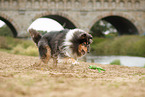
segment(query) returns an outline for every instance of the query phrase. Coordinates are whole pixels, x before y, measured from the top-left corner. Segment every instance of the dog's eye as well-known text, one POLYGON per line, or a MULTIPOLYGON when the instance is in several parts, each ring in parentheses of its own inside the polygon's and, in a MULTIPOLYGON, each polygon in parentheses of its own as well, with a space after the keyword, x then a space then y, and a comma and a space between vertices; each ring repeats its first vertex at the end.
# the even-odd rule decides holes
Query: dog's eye
POLYGON ((87 47, 87 44, 86 43, 82 43, 82 47, 83 46, 87 47))
POLYGON ((83 42, 82 45, 85 45, 83 42))

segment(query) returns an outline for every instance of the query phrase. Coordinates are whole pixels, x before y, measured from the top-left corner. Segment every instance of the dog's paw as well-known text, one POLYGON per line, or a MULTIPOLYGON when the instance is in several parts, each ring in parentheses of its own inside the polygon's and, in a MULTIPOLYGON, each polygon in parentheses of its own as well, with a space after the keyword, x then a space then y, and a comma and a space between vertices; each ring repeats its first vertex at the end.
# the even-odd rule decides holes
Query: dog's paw
POLYGON ((79 62, 75 60, 75 61, 71 63, 74 65, 78 65, 79 63, 79 62))
POLYGON ((70 58, 65 58, 63 59, 59 59, 58 62, 60 63, 67 64, 71 64, 76 65, 80 63, 75 60, 76 59, 70 58))

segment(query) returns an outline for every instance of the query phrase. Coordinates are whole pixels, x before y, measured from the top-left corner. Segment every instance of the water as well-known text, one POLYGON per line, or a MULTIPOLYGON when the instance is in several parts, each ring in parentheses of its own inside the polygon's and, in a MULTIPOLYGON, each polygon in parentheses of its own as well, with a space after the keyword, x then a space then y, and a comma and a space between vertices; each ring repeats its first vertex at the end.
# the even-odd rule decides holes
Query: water
POLYGON ((93 63, 91 62, 95 63, 104 64, 109 64, 113 61, 116 60, 120 60, 121 64, 121 65, 126 66, 132 67, 133 66, 140 67, 144 67, 145 63, 145 57, 139 57, 125 56, 86 56, 86 60, 85 58, 86 62, 88 62, 93 63))

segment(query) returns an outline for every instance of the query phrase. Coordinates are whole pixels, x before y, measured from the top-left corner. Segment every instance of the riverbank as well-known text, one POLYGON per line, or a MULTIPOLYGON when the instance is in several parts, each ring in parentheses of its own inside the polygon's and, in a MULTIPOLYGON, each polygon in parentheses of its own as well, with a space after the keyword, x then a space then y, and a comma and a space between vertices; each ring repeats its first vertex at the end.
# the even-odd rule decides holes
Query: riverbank
MULTIPOLYGON (((93 39, 93 43, 91 45, 91 54, 98 56, 101 55, 101 56, 104 55, 104 56, 109 55, 117 55, 134 56, 145 57, 145 48, 144 50, 145 44, 145 36, 129 35, 131 36, 121 36, 113 38, 102 38, 94 37, 93 39)), ((36 46, 32 40, 20 39, 9 37, 4 37, 0 36, 1 41, 0 42, 0 51, 4 51, 15 54, 23 55, 34 56, 38 56, 38 51, 36 46)))
POLYGON ((141 57, 129 56, 97 56, 87 55, 86 57, 85 55, 84 61, 86 62, 93 63, 108 64, 117 65, 121 65, 131 67, 141 67, 145 68, 145 57, 141 57))
POLYGON ((132 56, 136 56, 145 57, 145 48, 144 50, 145 44, 145 36, 133 35, 122 35, 124 36, 120 36, 112 38, 102 38, 94 37, 93 39, 93 43, 91 45, 91 51, 92 49, 91 53, 98 56, 101 55, 121 55, 132 56))
POLYGON ((130 67, 114 65, 104 65, 92 63, 88 63, 82 62, 74 67, 73 69, 70 69, 70 64, 58 64, 58 68, 51 68, 51 62, 47 65, 38 66, 38 57, 34 57, 18 55, 10 54, 4 52, 0 52, 0 97, 69 97, 122 97, 129 97, 127 96, 136 97, 144 97, 145 95, 145 68, 134 67, 130 67), (95 65, 107 70, 105 72, 99 73, 95 70, 92 70, 88 69, 89 64, 90 65, 95 65))

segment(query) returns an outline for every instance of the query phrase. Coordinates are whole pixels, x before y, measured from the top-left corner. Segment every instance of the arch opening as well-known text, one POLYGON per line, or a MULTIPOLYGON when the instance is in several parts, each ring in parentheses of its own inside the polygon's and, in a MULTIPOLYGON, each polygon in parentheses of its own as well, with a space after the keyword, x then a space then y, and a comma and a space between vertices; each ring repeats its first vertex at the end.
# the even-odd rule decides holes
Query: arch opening
POLYGON ((119 35, 126 35, 124 34, 133 35, 138 34, 138 31, 134 24, 130 21, 122 17, 118 16, 109 16, 102 19, 103 20, 104 20, 110 23, 115 27, 118 32, 119 35))
POLYGON ((47 15, 49 16, 44 16, 41 18, 45 17, 43 18, 49 18, 54 20, 61 24, 64 28, 73 29, 77 27, 68 19, 64 17, 57 15, 47 15))
MULTIPOLYGON (((91 32, 95 33, 93 32, 97 33, 97 32, 102 34, 103 37, 105 33, 106 35, 105 30, 107 31, 108 29, 108 33, 111 33, 111 30, 115 35, 119 36, 117 35, 135 35, 139 34, 137 29, 133 23, 127 19, 123 17, 119 16, 109 16, 105 17, 101 19, 94 24, 91 29, 91 32), (96 30, 96 31, 94 30, 95 28, 96 30), (99 31, 101 32, 98 32, 99 31)), ((96 35, 98 34, 93 34, 96 35)))
POLYGON ((13 35, 13 37, 17 37, 17 32, 14 26, 7 20, 2 17, 0 17, 0 21, 1 19, 10 29, 13 35))
POLYGON ((36 19, 29 27, 28 29, 31 29, 32 28, 36 30, 42 34, 44 34, 51 31, 59 31, 63 29, 64 29, 61 24, 60 24, 56 21, 52 19, 48 18, 43 18, 45 17, 41 18, 43 17, 36 19))

